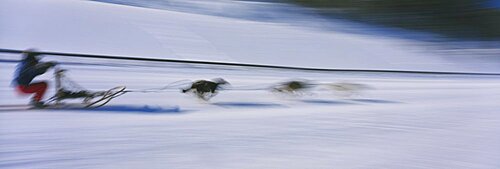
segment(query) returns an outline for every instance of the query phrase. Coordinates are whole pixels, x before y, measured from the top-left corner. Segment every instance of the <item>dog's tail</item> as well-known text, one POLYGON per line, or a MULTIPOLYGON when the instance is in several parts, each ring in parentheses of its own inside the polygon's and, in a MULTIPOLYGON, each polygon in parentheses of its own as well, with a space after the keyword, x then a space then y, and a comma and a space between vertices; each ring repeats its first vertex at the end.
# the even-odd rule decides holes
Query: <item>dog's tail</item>
POLYGON ((184 93, 188 92, 190 89, 181 89, 181 92, 184 93))

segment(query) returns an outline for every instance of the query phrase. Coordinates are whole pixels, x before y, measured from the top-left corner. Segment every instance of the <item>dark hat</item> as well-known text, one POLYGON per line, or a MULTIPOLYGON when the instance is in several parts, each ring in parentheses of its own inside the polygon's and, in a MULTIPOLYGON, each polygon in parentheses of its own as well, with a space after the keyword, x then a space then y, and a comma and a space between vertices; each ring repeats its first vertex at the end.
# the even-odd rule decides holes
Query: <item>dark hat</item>
POLYGON ((38 54, 40 53, 37 53, 35 49, 28 49, 22 52, 22 53, 24 57, 23 59, 26 60, 34 61, 38 61, 39 60, 36 56, 40 55, 38 54))
POLYGON ((39 59, 37 56, 41 54, 37 53, 35 49, 28 49, 22 52, 23 56, 23 58, 24 60, 29 62, 32 63, 36 63, 40 60, 39 59))

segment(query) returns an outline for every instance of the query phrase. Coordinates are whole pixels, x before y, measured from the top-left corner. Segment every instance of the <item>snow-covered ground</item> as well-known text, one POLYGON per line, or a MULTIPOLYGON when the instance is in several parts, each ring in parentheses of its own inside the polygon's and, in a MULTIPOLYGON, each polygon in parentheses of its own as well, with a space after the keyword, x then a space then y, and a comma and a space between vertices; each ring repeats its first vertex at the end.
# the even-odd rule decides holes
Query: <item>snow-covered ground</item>
POLYGON ((4 0, 0 12, 0 24, 5 26, 0 27, 0 47, 12 49, 24 49, 33 47, 48 51, 68 52, 166 58, 254 63, 328 68, 369 69, 426 70, 437 71, 500 72, 498 64, 482 60, 466 61, 457 59, 443 58, 419 46, 417 41, 324 30, 284 23, 263 22, 240 19, 143 8, 88 1, 79 1, 47 0, 42 1, 4 0))
MULTIPOLYGON (((250 69, 222 69, 173 65, 160 65, 156 67, 130 66, 63 65, 70 70, 68 74, 73 80, 90 89, 103 89, 125 84, 131 89, 157 88, 182 79, 204 79, 214 77, 223 77, 233 85, 206 103, 182 93, 174 87, 159 93, 128 93, 112 101, 109 105, 124 111, 97 110, 93 111, 55 111, 51 110, 11 111, 0 111, 0 168, 7 168, 444 168, 495 168, 499 166, 500 148, 498 104, 500 97, 500 79, 493 77, 485 77, 420 75, 323 73, 250 69), (287 97, 275 94, 263 89, 290 77, 307 78, 318 83, 345 82, 360 83, 371 86, 373 90, 368 90, 353 98, 343 98, 320 86, 303 97, 287 97), (148 112, 152 108, 157 112, 148 112)), ((16 96, 6 84, 2 83, 1 105, 26 103, 27 98, 16 96)), ((3 82, 9 81, 15 63, 2 63, 3 82)))
MULTIPOLYGON (((485 168, 500 168, 500 117, 498 113, 500 96, 500 78, 496 76, 406 74, 386 73, 319 72, 142 62, 131 62, 46 56, 43 61, 55 60, 63 63, 59 66, 68 70, 68 76, 86 89, 101 90, 125 84, 129 90, 157 88, 185 79, 192 80, 222 77, 232 84, 207 103, 180 92, 177 86, 155 93, 130 92, 113 100, 108 106, 115 109, 77 110, 15 110, 11 108, 0 108, 0 168, 287 168, 485 168), (351 97, 345 97, 322 84, 300 97, 275 94, 265 89, 279 82, 296 78, 307 79, 320 84, 347 82, 367 85, 372 88, 351 97)), ((25 1, 3 0, 0 9, 0 25, 9 25, 0 27, 0 48, 24 49, 31 47, 49 51, 72 52, 183 59, 272 64, 313 67, 445 71, 499 72, 496 68, 486 63, 471 63, 449 62, 407 44, 414 43, 403 40, 324 31, 290 25, 140 8, 84 1, 25 1)), ((22 104, 28 102, 28 98, 16 94, 10 85, 16 62, 1 62, 0 69, 0 105, 22 104)), ((19 55, 1 54, 0 60, 19 60, 19 55)), ((54 81, 50 72, 39 78, 54 81)), ((48 94, 52 95, 54 91, 52 82, 48 94)))

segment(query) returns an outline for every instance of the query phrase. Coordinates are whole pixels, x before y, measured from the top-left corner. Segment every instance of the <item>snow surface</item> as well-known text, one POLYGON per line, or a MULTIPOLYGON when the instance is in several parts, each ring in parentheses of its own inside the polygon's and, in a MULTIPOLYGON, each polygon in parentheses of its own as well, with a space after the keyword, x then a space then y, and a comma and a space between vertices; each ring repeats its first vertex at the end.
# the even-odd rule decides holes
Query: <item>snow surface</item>
POLYGON ((433 71, 500 72, 498 64, 482 61, 464 63, 440 57, 415 45, 420 42, 391 38, 335 32, 281 23, 264 22, 170 11, 134 7, 96 2, 52 0, 37 1, 13 0, 3 0, 0 12, 0 25, 10 25, 0 27, 0 44, 1 48, 22 49, 35 47, 42 50, 51 51, 134 56, 164 58, 221 61, 329 68, 368 69, 429 70, 433 71))
MULTIPOLYGON (((232 84, 207 103, 180 92, 177 85, 157 93, 130 92, 114 100, 108 105, 114 109, 81 111, 77 110, 15 110, 11 108, 0 108, 0 168, 287 168, 467 168, 500 168, 500 119, 498 102, 500 98, 500 78, 495 76, 435 75, 384 73, 319 72, 159 63, 82 59, 48 56, 43 61, 55 60, 62 63, 61 67, 68 70, 68 76, 86 89, 103 90, 124 84, 131 90, 157 88, 184 80, 208 79, 222 77, 232 84), (299 97, 276 94, 266 89, 279 82, 298 78, 322 84, 345 82, 365 84, 372 88, 350 98, 321 85, 299 97)), ((90 53, 258 63, 335 68, 356 68, 464 71, 496 71, 488 67, 474 66, 466 67, 461 63, 444 63, 439 57, 426 54, 406 44, 411 42, 401 40, 322 31, 293 26, 177 12, 156 10, 84 1, 23 1, 3 0, 0 9, 0 25, 9 25, 0 27, 0 47, 18 49, 33 47, 49 51, 90 53)), ((16 63, 4 60, 19 60, 19 55, 1 54, 0 81, 0 105, 25 104, 29 98, 14 93, 10 84, 16 63)), ((54 80, 50 72, 37 79, 54 80)), ((54 91, 52 82, 47 95, 52 95, 54 91)))

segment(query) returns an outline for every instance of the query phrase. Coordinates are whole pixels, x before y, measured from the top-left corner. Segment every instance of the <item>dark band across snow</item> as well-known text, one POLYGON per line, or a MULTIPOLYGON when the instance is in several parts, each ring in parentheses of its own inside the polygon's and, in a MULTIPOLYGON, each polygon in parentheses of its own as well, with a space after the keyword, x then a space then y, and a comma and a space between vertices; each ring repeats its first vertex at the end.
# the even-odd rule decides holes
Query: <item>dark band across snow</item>
MULTIPOLYGON (((201 61, 193 60, 166 59, 160 58, 154 58, 131 56, 107 55, 90 54, 72 53, 55 52, 47 51, 37 51, 38 54, 58 56, 87 58, 104 59, 140 61, 158 62, 181 63, 210 65, 230 66, 262 68, 279 69, 297 70, 310 71, 333 72, 356 72, 379 73, 394 73, 417 74, 423 74, 446 75, 475 75, 496 76, 500 76, 500 73, 486 73, 464 72, 449 72, 427 71, 405 70, 392 70, 370 69, 342 69, 322 68, 300 67, 290 66, 274 65, 258 64, 246 63, 224 62, 201 61)), ((0 53, 4 53, 19 54, 23 52, 23 50, 7 49, 0 49, 0 53)))

